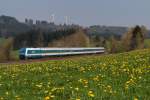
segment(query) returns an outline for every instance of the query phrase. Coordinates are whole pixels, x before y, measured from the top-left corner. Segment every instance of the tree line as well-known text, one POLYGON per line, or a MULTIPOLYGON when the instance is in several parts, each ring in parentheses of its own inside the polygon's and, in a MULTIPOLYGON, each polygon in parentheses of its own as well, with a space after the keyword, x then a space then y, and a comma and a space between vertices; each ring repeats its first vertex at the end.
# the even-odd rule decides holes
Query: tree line
POLYGON ((5 43, 2 45, 0 45, 0 59, 10 60, 13 58, 12 55, 12 51, 17 50, 18 50, 23 47, 74 47, 72 46, 78 47, 82 46, 89 47, 105 47, 107 52, 110 53, 116 53, 130 51, 132 50, 145 48, 144 42, 146 35, 147 31, 146 27, 137 25, 137 26, 134 27, 129 29, 123 36, 117 36, 113 34, 112 35, 108 37, 96 35, 91 35, 87 34, 86 29, 80 28, 72 28, 59 30, 51 32, 47 32, 40 29, 33 29, 25 33, 18 34, 13 37, 6 39, 5 43))
POLYGON ((107 35, 109 34, 102 36, 97 34, 95 35, 89 35, 90 41, 91 46, 96 47, 101 47, 99 46, 105 47, 108 53, 116 53, 130 51, 132 50, 145 48, 144 40, 146 39, 147 35, 147 30, 145 26, 140 26, 138 25, 134 27, 129 29, 128 31, 121 36, 115 34, 107 35))
POLYGON ((52 32, 45 32, 39 29, 33 29, 28 32, 16 35, 14 38, 14 42, 13 45, 14 49, 18 49, 24 47, 48 47, 48 46, 52 41, 60 39, 60 38, 68 36, 76 32, 77 30, 78 29, 69 28, 71 29, 60 30, 52 32))

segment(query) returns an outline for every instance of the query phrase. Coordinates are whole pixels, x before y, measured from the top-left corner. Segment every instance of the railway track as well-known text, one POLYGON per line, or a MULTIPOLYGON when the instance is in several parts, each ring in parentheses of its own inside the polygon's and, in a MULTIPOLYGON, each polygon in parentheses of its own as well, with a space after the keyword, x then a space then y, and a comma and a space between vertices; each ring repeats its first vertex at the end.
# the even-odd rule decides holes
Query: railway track
POLYGON ((104 54, 92 54, 88 55, 77 55, 71 56, 57 57, 52 57, 37 59, 33 59, 23 60, 13 61, 9 61, 1 63, 0 64, 1 65, 5 65, 10 64, 8 65, 13 64, 24 64, 33 63, 44 62, 54 60, 68 60, 77 58, 91 56, 91 57, 94 56, 101 56, 104 54))
POLYGON ((59 60, 70 59, 68 58, 60 57, 57 57, 53 58, 48 58, 34 59, 23 60, 13 61, 9 61, 1 63, 0 64, 0 65, 9 64, 26 64, 30 63, 43 62, 53 60, 59 60))

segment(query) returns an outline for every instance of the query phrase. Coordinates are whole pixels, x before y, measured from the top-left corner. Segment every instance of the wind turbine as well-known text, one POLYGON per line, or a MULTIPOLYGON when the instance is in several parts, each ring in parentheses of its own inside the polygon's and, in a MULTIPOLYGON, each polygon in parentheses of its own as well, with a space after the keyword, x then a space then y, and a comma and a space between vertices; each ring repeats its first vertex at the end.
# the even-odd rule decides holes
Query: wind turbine
POLYGON ((65 24, 67 25, 71 23, 70 17, 69 16, 65 16, 65 24))
POLYGON ((50 17, 50 22, 53 23, 55 22, 55 14, 52 14, 50 17))

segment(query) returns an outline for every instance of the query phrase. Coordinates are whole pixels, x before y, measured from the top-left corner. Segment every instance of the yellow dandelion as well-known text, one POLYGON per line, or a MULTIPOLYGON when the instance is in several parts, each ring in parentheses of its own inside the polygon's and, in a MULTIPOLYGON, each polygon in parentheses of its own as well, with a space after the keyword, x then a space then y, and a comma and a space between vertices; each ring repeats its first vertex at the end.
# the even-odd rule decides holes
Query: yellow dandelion
POLYGON ((48 93, 50 91, 47 90, 45 91, 44 92, 44 93, 48 93))
POLYGON ((83 87, 87 88, 89 86, 86 85, 83 87))
POLYGON ((50 97, 48 96, 46 96, 44 100, 50 100, 50 97))
POLYGON ((35 86, 41 88, 43 86, 40 84, 35 86))
POLYGON ((9 95, 9 92, 5 92, 6 95, 9 95))
POLYGON ((138 98, 136 97, 134 97, 134 100, 138 100, 138 98))
POLYGON ((95 96, 93 92, 93 91, 90 90, 88 93, 89 98, 90 97, 94 97, 95 96))
POLYGON ((49 97, 53 98, 56 96, 52 95, 49 97))
POLYGON ((74 89, 77 91, 80 89, 78 87, 74 89))
POLYGON ((95 81, 99 81, 99 76, 97 76, 92 79, 95 81))
POLYGON ((88 80, 83 80, 84 85, 85 84, 88 84, 88 80))
POLYGON ((4 98, 2 97, 0 97, 0 100, 4 100, 4 98))

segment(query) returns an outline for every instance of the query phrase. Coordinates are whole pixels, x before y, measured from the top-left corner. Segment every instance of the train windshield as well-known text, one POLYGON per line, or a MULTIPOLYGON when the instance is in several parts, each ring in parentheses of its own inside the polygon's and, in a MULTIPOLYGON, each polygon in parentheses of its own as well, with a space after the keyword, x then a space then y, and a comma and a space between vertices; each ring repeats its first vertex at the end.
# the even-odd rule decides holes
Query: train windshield
POLYGON ((21 49, 20 49, 19 53, 21 54, 25 54, 26 50, 27 49, 23 48, 21 49))

